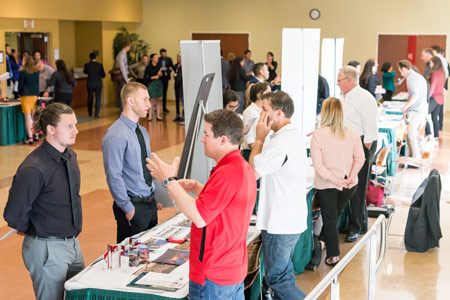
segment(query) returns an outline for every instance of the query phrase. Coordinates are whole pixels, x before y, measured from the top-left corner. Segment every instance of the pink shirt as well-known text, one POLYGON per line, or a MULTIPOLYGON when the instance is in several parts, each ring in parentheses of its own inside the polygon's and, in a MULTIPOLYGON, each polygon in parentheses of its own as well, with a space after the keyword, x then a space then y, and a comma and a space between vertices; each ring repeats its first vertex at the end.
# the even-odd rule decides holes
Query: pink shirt
POLYGON ((443 91, 445 84, 445 75, 440 71, 436 71, 431 74, 430 90, 430 98, 433 97, 436 101, 438 104, 443 105, 444 99, 443 91))
POLYGON ((316 130, 312 136, 311 143, 311 155, 315 171, 315 177, 314 182, 315 188, 319 190, 333 188, 338 189, 337 185, 338 179, 349 178, 353 178, 355 182, 351 187, 357 184, 357 175, 359 171, 364 163, 365 159, 363 147, 360 136, 350 127, 345 127, 345 136, 342 140, 336 135, 332 135, 329 125, 316 130))

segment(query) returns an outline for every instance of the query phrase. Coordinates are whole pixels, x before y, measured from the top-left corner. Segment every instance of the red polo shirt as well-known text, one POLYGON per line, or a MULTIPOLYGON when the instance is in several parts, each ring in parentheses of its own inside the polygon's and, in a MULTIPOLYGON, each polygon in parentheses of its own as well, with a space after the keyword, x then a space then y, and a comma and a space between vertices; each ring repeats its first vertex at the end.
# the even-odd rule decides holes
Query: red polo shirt
POLYGON ((203 228, 197 228, 193 223, 191 227, 190 264, 190 280, 204 286, 205 278, 219 285, 234 285, 242 282, 247 274, 247 255, 246 240, 250 219, 256 201, 256 185, 255 174, 252 168, 242 157, 238 149, 226 155, 212 170, 207 182, 196 201, 197 208, 206 224, 205 246, 202 263, 199 258, 203 228))

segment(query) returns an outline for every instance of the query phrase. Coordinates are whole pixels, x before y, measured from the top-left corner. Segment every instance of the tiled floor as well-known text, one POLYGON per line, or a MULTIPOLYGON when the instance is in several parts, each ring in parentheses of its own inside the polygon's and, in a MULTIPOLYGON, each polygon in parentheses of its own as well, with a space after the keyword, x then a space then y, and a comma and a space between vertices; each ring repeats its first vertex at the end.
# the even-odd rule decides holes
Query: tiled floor
MULTIPOLYGON (((401 203, 409 202, 414 191, 421 181, 420 172, 408 170, 400 185, 391 197, 397 204, 390 231, 386 256, 376 276, 376 299, 450 299, 450 255, 450 242, 446 238, 450 223, 450 192, 450 177, 446 176, 450 158, 450 131, 443 133, 433 164, 441 172, 443 188, 441 203, 441 226, 444 237, 441 241, 441 247, 422 254, 407 252, 403 245, 403 238, 392 234, 403 234, 409 207, 401 203)), ((80 132, 74 149, 78 155, 82 178, 81 189, 84 217, 84 225, 80 240, 86 263, 90 263, 104 251, 107 244, 115 241, 115 223, 111 207, 112 199, 107 187, 103 167, 101 149, 101 139, 107 128, 118 117, 115 108, 105 108, 101 119, 80 123, 78 127, 80 132)), ((21 256, 22 237, 14 236, 0 242, 0 299, 33 299, 34 295, 29 275, 24 266, 21 256)), ((141 124, 149 128, 152 150, 165 160, 170 162, 175 155, 180 155, 184 138, 184 128, 171 121, 174 117, 174 107, 168 107, 172 112, 166 115, 166 121, 162 122, 142 120, 141 124)), ((366 246, 345 269, 339 278, 341 299, 366 299, 368 282, 368 251, 366 246)), ((25 156, 38 145, 28 146, 17 144, 0 148, 0 213, 2 214, 7 199, 9 187, 17 168, 25 156)), ((332 269, 322 263, 315 272, 308 271, 297 276, 297 284, 307 293, 332 269)), ((342 234, 341 239, 341 257, 347 253, 354 244, 344 243, 342 234)), ((174 214, 174 209, 164 209, 160 214, 160 220, 166 219, 174 214)), ((0 236, 9 230, 2 217, 0 220, 0 236)), ((329 299, 329 289, 318 299, 329 299)), ((86 116, 86 111, 77 111, 77 115, 86 116)), ((450 128, 450 121, 445 126, 450 128)))

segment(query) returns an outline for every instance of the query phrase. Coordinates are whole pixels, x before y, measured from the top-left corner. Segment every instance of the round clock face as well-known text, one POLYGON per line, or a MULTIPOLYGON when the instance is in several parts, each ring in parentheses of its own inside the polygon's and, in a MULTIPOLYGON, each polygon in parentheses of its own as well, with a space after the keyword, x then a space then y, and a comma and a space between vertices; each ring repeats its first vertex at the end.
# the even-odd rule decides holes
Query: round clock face
POLYGON ((317 9, 312 9, 310 12, 310 18, 314 20, 315 20, 319 19, 320 15, 320 11, 317 9))

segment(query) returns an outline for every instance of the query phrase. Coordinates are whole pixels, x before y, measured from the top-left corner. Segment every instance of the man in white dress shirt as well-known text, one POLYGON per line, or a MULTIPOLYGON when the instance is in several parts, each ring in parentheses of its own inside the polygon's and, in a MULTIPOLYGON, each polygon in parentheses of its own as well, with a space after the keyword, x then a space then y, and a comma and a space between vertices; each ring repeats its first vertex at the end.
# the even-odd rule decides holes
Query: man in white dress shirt
POLYGON ((361 137, 364 146, 365 162, 358 175, 358 183, 355 194, 350 200, 351 206, 351 213, 346 242, 353 242, 357 240, 360 234, 367 232, 367 210, 365 198, 372 165, 377 145, 378 132, 377 115, 377 104, 375 99, 369 92, 358 85, 358 77, 356 68, 349 66, 345 66, 340 71, 337 78, 339 87, 342 93, 342 98, 344 113, 344 124, 353 128, 361 137))
POLYGON ((252 147, 249 162, 254 169, 257 177, 261 177, 260 196, 258 210, 257 228, 261 231, 262 247, 264 259, 265 277, 263 282, 273 290, 276 299, 304 299, 305 295, 296 284, 292 259, 296 245, 301 233, 305 231, 307 227, 306 179, 305 171, 306 167, 306 149, 299 130, 292 124, 290 119, 294 111, 294 103, 287 93, 279 92, 265 94, 262 101, 263 112, 256 128, 256 137, 252 147), (265 139, 271 130, 275 131, 270 137, 270 142, 263 146, 265 139))

